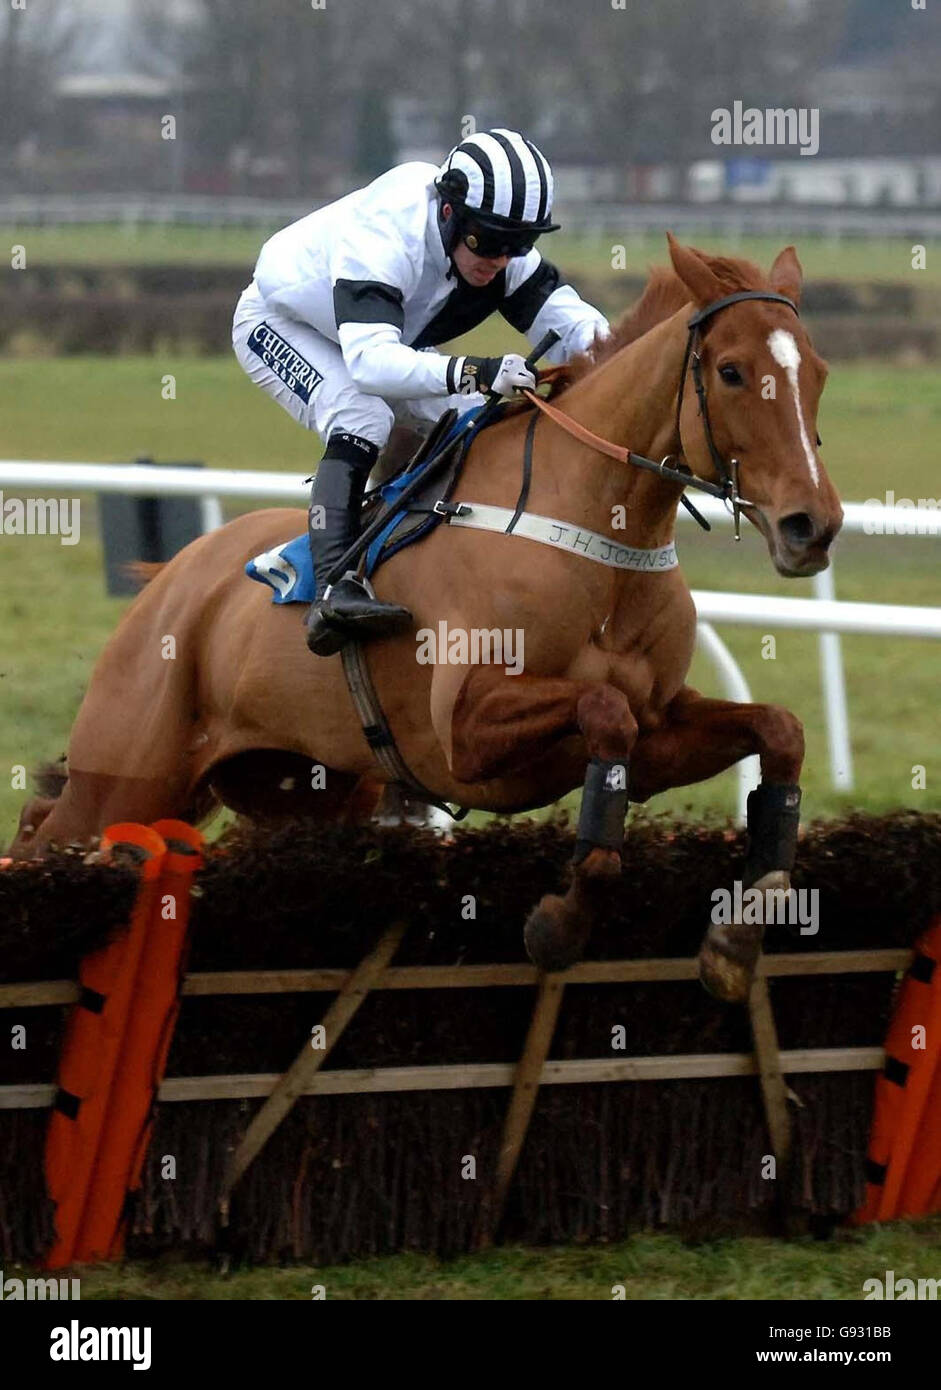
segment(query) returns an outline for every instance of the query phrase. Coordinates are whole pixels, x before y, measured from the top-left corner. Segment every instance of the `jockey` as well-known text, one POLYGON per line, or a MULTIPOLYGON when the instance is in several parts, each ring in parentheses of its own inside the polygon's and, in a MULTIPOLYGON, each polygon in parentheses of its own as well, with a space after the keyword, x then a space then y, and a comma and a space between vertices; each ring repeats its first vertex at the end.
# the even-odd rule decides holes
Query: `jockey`
POLYGON ((349 572, 328 588, 325 577, 357 536, 366 480, 395 423, 429 424, 451 405, 463 412, 482 401, 481 391, 509 397, 536 382, 520 353, 446 356, 433 350, 498 312, 535 345, 550 329, 560 336, 549 357, 559 363, 610 331, 604 317, 579 297, 534 247, 539 235, 558 229, 551 220, 553 181, 549 165, 536 146, 516 132, 498 129, 468 138, 454 148, 440 169, 418 161, 399 165, 364 187, 284 228, 263 244, 251 283, 239 300, 232 329, 236 357, 249 376, 303 425, 320 433, 326 445, 313 485, 308 528, 318 595, 307 617, 307 646, 320 656, 336 653, 350 636, 371 637, 402 631, 412 619, 405 607, 377 600, 370 587, 349 572))

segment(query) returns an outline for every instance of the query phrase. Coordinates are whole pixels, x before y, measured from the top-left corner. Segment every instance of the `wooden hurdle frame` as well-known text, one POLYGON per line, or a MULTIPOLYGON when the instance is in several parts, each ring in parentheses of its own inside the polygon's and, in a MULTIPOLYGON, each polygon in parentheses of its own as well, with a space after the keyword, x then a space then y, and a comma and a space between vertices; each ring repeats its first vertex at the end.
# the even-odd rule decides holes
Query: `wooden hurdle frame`
MULTIPOLYGON (((788 1165, 791 1148, 791 1121, 785 1076, 808 1073, 878 1071, 885 1061, 882 1047, 779 1050, 768 986, 769 978, 905 971, 912 959, 913 950, 896 948, 766 955, 761 958, 748 1006, 754 1047, 753 1053, 713 1053, 549 1061, 548 1055, 565 989, 577 985, 693 981, 699 976, 695 958, 658 958, 583 962, 559 973, 545 973, 526 963, 441 966, 395 966, 390 963, 408 928, 401 920, 390 926, 356 968, 195 972, 184 976, 182 998, 334 991, 336 998, 323 1016, 326 1047, 313 1050, 308 1040, 288 1072, 165 1078, 158 1092, 158 1102, 258 1098, 264 1100, 228 1161, 219 1215, 225 1225, 232 1190, 300 1096, 509 1087, 510 1091, 494 1180, 482 1199, 475 1239, 479 1248, 496 1240, 540 1085, 758 1076, 779 1178, 788 1165), (434 1065, 323 1071, 324 1062, 368 994, 375 990, 513 987, 534 986, 536 997, 523 1049, 517 1063, 434 1065)), ((62 980, 0 986, 0 1009, 72 1004, 80 996, 77 984, 62 980)), ((57 1088, 51 1084, 0 1086, 0 1110, 51 1106, 57 1088)))

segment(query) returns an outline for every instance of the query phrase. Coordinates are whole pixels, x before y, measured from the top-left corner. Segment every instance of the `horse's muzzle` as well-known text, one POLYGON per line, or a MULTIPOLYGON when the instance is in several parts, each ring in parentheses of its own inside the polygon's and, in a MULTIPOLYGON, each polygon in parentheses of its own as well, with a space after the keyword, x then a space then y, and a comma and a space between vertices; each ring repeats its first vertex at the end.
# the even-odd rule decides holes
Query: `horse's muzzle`
POLYGON ((829 563, 829 549, 842 523, 842 511, 836 520, 825 513, 815 514, 805 511, 793 511, 772 523, 770 541, 774 563, 779 572, 790 577, 813 575, 825 569, 829 563))

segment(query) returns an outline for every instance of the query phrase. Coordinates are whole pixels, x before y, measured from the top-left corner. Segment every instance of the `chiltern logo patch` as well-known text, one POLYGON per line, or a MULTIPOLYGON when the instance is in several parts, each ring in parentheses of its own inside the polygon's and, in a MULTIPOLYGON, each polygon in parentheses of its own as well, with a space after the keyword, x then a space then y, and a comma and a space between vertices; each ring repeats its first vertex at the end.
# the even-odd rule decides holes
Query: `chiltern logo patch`
POLYGON ((285 340, 266 323, 261 321, 252 331, 248 339, 248 345, 262 360, 304 403, 308 403, 313 392, 323 379, 322 375, 285 340))

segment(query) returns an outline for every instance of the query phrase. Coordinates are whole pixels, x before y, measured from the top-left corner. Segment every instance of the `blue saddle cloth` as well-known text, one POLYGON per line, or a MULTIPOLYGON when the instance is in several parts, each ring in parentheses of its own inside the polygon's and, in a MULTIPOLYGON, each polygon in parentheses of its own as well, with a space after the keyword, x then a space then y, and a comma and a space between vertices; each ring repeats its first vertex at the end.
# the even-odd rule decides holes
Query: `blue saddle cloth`
MULTIPOLYGON (((280 604, 296 602, 310 604, 315 599, 316 587, 307 533, 252 558, 245 566, 247 576, 270 586, 273 591, 273 602, 280 604)), ((393 507, 401 492, 459 439, 463 439, 465 451, 478 428, 478 416, 485 407, 479 406, 467 412, 458 419, 433 454, 415 470, 404 472, 379 488, 384 503, 393 507)), ((395 532, 408 514, 405 509, 395 509, 390 513, 388 521, 366 551, 366 576, 371 577, 380 564, 403 548, 421 539, 441 518, 433 517, 400 540, 396 541, 395 532)))

